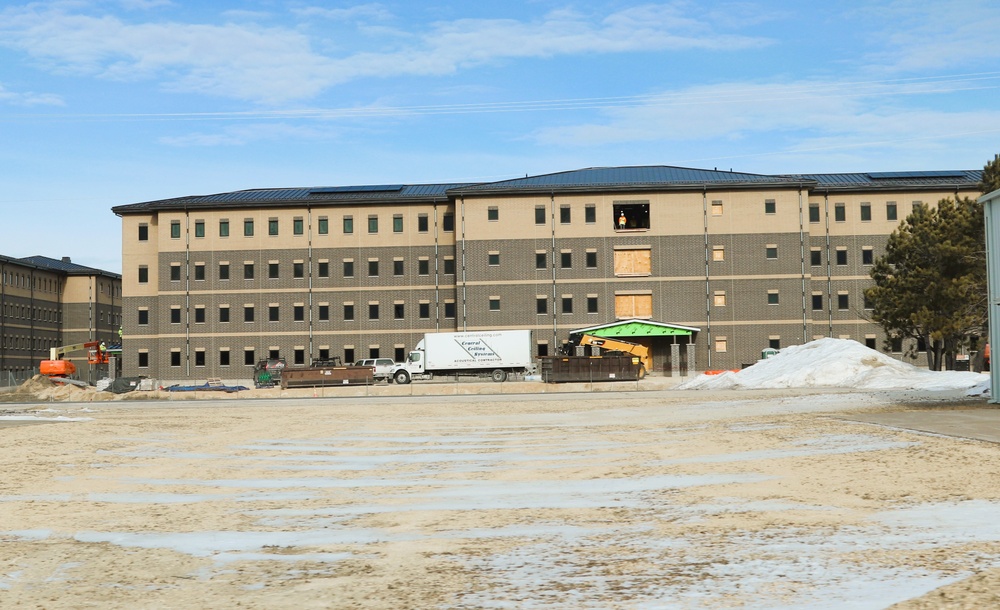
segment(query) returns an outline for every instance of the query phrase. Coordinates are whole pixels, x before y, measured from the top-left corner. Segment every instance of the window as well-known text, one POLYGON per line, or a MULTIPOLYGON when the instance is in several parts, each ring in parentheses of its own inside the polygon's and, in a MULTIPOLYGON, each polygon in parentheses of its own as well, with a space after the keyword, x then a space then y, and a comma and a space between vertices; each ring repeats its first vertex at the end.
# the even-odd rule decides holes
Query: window
POLYGON ((566 269, 572 268, 572 251, 562 251, 560 254, 560 264, 561 268, 566 269))
POLYGON ((195 367, 205 367, 205 352, 202 348, 195 351, 195 367))
POLYGON ((205 223, 203 220, 195 221, 194 228, 195 226, 195 238, 205 238, 205 223))
POLYGON ((354 306, 353 303, 345 303, 343 307, 343 317, 344 321, 353 321, 355 318, 354 306))
POLYGON ((170 237, 173 239, 179 239, 181 235, 181 226, 180 221, 171 221, 170 226, 170 237))
POLYGON ((329 222, 327 217, 322 216, 317 219, 317 232, 321 235, 325 235, 329 233, 329 222))
POLYGON ((255 317, 254 306, 252 305, 244 305, 244 321, 249 323, 250 322, 254 322, 255 317))
POLYGON ((889 221, 897 221, 897 205, 895 201, 891 201, 886 203, 886 219, 889 221))
POLYGON ((325 278, 330 276, 329 261, 319 261, 317 265, 317 276, 325 278))
POLYGON ((230 280, 229 272, 230 270, 229 263, 220 263, 218 269, 218 280, 230 280))
POLYGON ((293 262, 293 279, 304 279, 304 262, 300 261, 295 261, 297 262, 293 262))
POLYGON ((713 305, 717 307, 722 307, 726 306, 726 295, 725 291, 714 291, 713 298, 713 305))
POLYGON ((585 259, 586 263, 586 268, 591 269, 597 269, 597 252, 594 250, 588 250, 586 253, 586 257, 585 259))
POLYGON ((781 350, 780 344, 781 346, 780 337, 769 337, 769 348, 776 350, 781 350))
POLYGON ((378 259, 369 259, 368 262, 368 277, 378 277, 379 273, 379 263, 378 259))
POLYGON ((181 324, 181 308, 174 306, 176 307, 171 307, 170 312, 170 324, 181 324))
POLYGON ((443 231, 448 232, 454 232, 455 228, 455 218, 453 213, 444 213, 442 219, 442 227, 443 231))
POLYGON ((145 309, 140 309, 137 313, 137 325, 149 325, 149 311, 145 309))
POLYGON ((563 295, 561 299, 561 314, 573 314, 573 297, 570 295, 563 295))
POLYGON ((632 248, 630 249, 616 249, 614 252, 614 272, 616 276, 646 276, 651 275, 651 250, 648 248, 632 248))
POLYGON ((302 322, 305 320, 304 311, 304 304, 294 304, 293 307, 293 321, 298 322, 302 322))
POLYGON ((430 302, 420 302, 418 308, 418 315, 420 319, 430 319, 430 302))
POLYGON ((250 366, 254 366, 256 358, 255 357, 255 351, 251 348, 246 348, 244 351, 244 364, 250 366))
POLYGON ((546 210, 545 206, 537 206, 534 208, 535 222, 536 225, 542 225, 546 224, 546 210))
POLYGON ((223 367, 228 367, 230 364, 230 353, 229 349, 220 349, 219 354, 219 365, 223 367))
POLYGON ((275 218, 271 218, 268 222, 268 236, 275 236, 279 235, 279 221, 275 218))
POLYGON ((846 208, 844 203, 835 203, 835 222, 846 222, 846 208))
POLYGON ((418 259, 418 275, 425 276, 429 275, 429 259, 425 258, 418 259))
POLYGON ((652 294, 647 292, 625 292, 615 294, 615 316, 620 319, 635 318, 644 318, 648 319, 652 317, 652 294))
POLYGON ((489 252, 488 257, 488 266, 500 266, 500 256, 499 252, 489 252))
POLYGON ((295 348, 293 354, 293 360, 294 364, 299 365, 305 365, 305 353, 304 348, 295 348))
POLYGON ((369 320, 379 320, 379 302, 370 302, 368 306, 368 316, 369 320))
POLYGON ((273 261, 268 263, 268 279, 279 279, 279 263, 273 261))
POLYGON ((228 237, 230 233, 230 228, 228 220, 219 220, 219 237, 228 237))
POLYGON ((598 297, 595 295, 587 295, 587 314, 595 314, 599 313, 598 306, 598 297))
POLYGON ((250 219, 244 219, 244 237, 252 237, 254 234, 254 220, 250 219))
POLYGON ((535 269, 546 269, 548 265, 547 264, 547 253, 543 251, 535 253, 535 269))
POLYGON ((399 320, 404 319, 405 315, 405 304, 402 302, 395 302, 393 308, 394 319, 399 320))
POLYGON ((345 259, 343 262, 343 278, 350 278, 354 277, 354 263, 353 259, 345 259))
POLYGON ((181 281, 181 268, 179 264, 172 264, 170 268, 170 281, 181 281))
POLYGON ((445 257, 443 260, 444 274, 449 275, 455 275, 455 261, 453 257, 445 257))
POLYGON ((566 205, 562 205, 560 208, 560 224, 571 224, 571 210, 570 206, 566 205))
POLYGON ((860 205, 860 217, 861 221, 866 222, 872 220, 871 208, 871 204, 868 202, 862 202, 860 205))
POLYGON ((343 218, 343 234, 352 234, 354 229, 353 224, 353 216, 349 215, 345 215, 343 218))
POLYGON ((140 368, 149 368, 149 356, 148 352, 138 352, 137 357, 137 366, 140 368))
POLYGON ((862 265, 873 265, 873 249, 870 247, 866 247, 862 249, 862 265))
POLYGON ((818 204, 810 204, 808 210, 808 217, 810 223, 820 223, 820 208, 818 204))
POLYGON ((378 215, 368 215, 368 234, 378 234, 378 215))
POLYGON ((712 262, 725 262, 725 247, 720 245, 712 246, 712 262))
POLYGON ((302 217, 297 217, 293 219, 293 235, 304 235, 304 221, 302 217))
POLYGON ((764 203, 764 208, 765 214, 772 215, 776 214, 776 203, 774 199, 766 199, 764 203))
POLYGON ((766 258, 770 260, 777 259, 778 257, 778 249, 777 245, 773 244, 766 245, 766 258))
POLYGON ((543 315, 548 313, 547 309, 547 305, 548 301, 546 296, 536 296, 536 314, 543 315))
POLYGON ((227 305, 220 305, 218 313, 219 323, 228 323, 230 320, 230 307, 227 305))
POLYGON ((204 281, 206 278, 206 267, 204 263, 195 263, 194 268, 194 277, 195 281, 204 281))
POLYGON ((276 322, 280 321, 280 313, 279 306, 275 304, 268 305, 268 322, 276 322))
POLYGON ((720 353, 724 353, 728 351, 728 343, 726 337, 716 337, 714 340, 714 344, 715 352, 720 353))
POLYGON ((490 311, 500 311, 500 300, 499 296, 490 296, 488 306, 490 311))
POLYGON ((351 363, 355 362, 355 351, 353 346, 345 346, 344 351, 344 362, 351 363))
POLYGON ((418 221, 418 232, 424 233, 428 232, 429 228, 429 219, 427 214, 419 214, 417 219, 418 221))
POLYGON ((823 295, 820 293, 812 293, 812 310, 816 311, 823 310, 823 295))
POLYGON ((838 248, 836 251, 836 265, 841 266, 847 266, 847 249, 838 248))
POLYGON ((204 306, 195 306, 195 324, 204 324, 206 321, 206 311, 204 306))
POLYGON ((821 249, 815 248, 810 250, 810 264, 813 266, 818 266, 822 265, 822 254, 821 249))
POLYGON ((328 304, 318 304, 317 315, 319 321, 330 321, 330 309, 328 304))
POLYGON ((138 227, 138 241, 148 241, 149 235, 149 228, 147 224, 140 224, 138 227))
POLYGON ((839 310, 849 310, 849 293, 842 292, 837 294, 837 304, 839 310))
POLYGON ((487 212, 488 221, 498 221, 499 217, 499 211, 497 206, 489 206, 487 212))
POLYGON ((767 305, 779 305, 779 292, 776 290, 769 290, 767 294, 767 305))
POLYGON ((395 214, 393 217, 393 233, 403 233, 403 216, 400 214, 395 214))
POLYGON ((585 224, 596 224, 596 204, 586 204, 585 207, 585 224))
POLYGON ((148 283, 149 279, 149 271, 147 266, 140 266, 138 269, 138 283, 148 283))
POLYGON ((444 303, 444 318, 449 319, 454 319, 456 316, 456 305, 453 301, 449 301, 444 303))
POLYGON ((181 367, 181 355, 180 351, 170 351, 170 367, 181 367))
POLYGON ((650 226, 649 202, 645 200, 638 200, 636 201, 617 201, 613 203, 613 227, 617 230, 648 230, 650 226))
POLYGON ((877 342, 876 337, 872 336, 865 336, 865 344, 868 348, 873 350, 877 349, 877 342))
POLYGON ((723 216, 723 202, 720 200, 713 200, 711 203, 711 216, 723 216))

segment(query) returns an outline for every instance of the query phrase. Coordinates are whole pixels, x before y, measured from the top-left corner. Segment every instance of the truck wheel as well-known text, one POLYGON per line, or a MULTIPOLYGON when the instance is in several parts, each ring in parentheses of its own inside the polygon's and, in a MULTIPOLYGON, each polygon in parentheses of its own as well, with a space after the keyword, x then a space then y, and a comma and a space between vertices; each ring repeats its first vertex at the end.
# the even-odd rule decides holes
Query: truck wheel
POLYGON ((393 377, 396 383, 401 384, 406 384, 410 382, 410 376, 408 372, 404 370, 400 370, 402 371, 397 371, 393 377))
POLYGON ((493 371, 491 376, 493 381, 498 383, 503 382, 507 379, 507 372, 501 369, 497 369, 493 371))

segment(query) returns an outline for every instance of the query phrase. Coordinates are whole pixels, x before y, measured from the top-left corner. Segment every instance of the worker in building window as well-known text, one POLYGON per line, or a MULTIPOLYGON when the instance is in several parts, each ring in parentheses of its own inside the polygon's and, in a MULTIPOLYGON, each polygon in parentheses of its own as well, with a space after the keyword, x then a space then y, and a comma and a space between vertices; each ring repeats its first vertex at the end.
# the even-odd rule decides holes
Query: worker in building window
POLYGON ((622 230, 626 228, 627 220, 625 215, 623 211, 622 211, 618 219, 618 226, 620 230, 622 230))

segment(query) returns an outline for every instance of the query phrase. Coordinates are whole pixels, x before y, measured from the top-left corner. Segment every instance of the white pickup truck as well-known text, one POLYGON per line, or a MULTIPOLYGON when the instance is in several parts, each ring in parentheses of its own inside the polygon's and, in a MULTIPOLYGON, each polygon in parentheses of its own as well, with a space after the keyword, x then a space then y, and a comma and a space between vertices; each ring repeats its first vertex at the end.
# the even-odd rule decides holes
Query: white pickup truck
POLYGON ((386 380, 391 383, 392 381, 392 375, 395 364, 393 360, 389 358, 375 358, 359 360, 353 364, 357 367, 363 366, 374 368, 374 374, 373 376, 375 380, 386 380))

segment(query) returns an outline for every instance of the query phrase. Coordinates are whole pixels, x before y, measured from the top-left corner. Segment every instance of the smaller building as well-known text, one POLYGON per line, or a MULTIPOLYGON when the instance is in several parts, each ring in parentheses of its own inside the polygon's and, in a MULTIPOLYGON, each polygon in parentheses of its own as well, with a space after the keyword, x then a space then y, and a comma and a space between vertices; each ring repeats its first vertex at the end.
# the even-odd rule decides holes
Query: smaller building
MULTIPOLYGON (((120 274, 76 264, 67 257, 56 259, 43 256, 13 258, 0 255, 0 386, 19 384, 37 373, 40 361, 48 359, 51 348, 94 341, 104 341, 109 347, 120 343, 122 284, 120 274)), ((87 364, 86 352, 67 354, 77 366, 81 380, 92 382, 106 376, 108 372, 87 364)))
MULTIPOLYGON (((981 196, 978 201, 983 204, 985 221, 988 288, 988 304, 989 346, 994 349, 1000 342, 1000 262, 997 258, 1000 253, 1000 189, 981 196)), ((1000 403, 1000 368, 990 361, 990 380, 991 390, 989 402, 994 403, 1000 403)))

